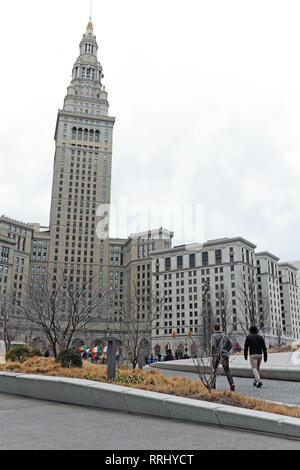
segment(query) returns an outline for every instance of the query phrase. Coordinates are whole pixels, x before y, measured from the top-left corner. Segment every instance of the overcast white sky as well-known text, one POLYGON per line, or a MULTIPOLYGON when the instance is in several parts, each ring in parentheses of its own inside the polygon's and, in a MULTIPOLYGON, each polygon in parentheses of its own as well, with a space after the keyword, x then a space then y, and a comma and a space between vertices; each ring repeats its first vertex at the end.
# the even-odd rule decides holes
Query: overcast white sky
MULTIPOLYGON (((99 46, 99 58, 104 69, 104 83, 109 94, 110 114, 117 117, 114 134, 112 201, 115 206, 125 197, 129 207, 138 202, 146 207, 158 205, 172 207, 175 203, 204 207, 203 228, 196 233, 199 242, 218 237, 242 236, 256 244, 259 250, 267 250, 279 256, 282 261, 300 259, 300 128, 300 0, 152 0, 93 0, 93 23, 99 46)), ((0 0, 1 72, 1 106, 0 149, 1 167, 0 212, 20 220, 48 225, 49 217, 56 117, 58 108, 62 108, 73 65, 79 53, 78 47, 89 17, 90 0, 15 0, 11 2, 0 0)), ((177 217, 174 227, 163 226, 176 230, 174 244, 194 240, 195 236, 181 240, 181 216, 177 217)), ((119 235, 117 226, 112 225, 112 235, 119 235)))

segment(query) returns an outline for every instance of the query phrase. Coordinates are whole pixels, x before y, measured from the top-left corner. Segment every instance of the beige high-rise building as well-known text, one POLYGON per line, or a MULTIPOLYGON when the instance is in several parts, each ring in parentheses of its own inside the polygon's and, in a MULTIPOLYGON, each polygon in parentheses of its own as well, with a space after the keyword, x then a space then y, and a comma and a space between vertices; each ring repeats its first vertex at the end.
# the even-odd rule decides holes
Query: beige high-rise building
POLYGON ((18 221, 2 215, 0 218, 1 255, 0 262, 0 276, 1 302, 3 306, 6 301, 10 304, 11 315, 18 315, 21 304, 26 294, 26 288, 29 276, 32 247, 33 234, 34 230, 32 226, 23 222, 18 221))
POLYGON ((236 340, 243 346, 245 336, 251 323, 251 311, 268 344, 277 345, 280 338, 281 342, 291 342, 299 337, 300 317, 299 295, 296 280, 297 269, 289 264, 279 263, 279 258, 267 251, 255 253, 256 245, 241 237, 212 240, 202 244, 184 245, 168 249, 153 251, 152 256, 153 291, 158 293, 163 292, 165 298, 164 311, 156 321, 152 337, 152 352, 164 354, 166 350, 171 349, 173 353, 191 352, 187 333, 192 332, 192 337, 203 340, 204 334, 204 318, 207 314, 236 340))
POLYGON ((77 280, 89 282, 91 291, 99 286, 100 268, 106 280, 108 265, 108 222, 104 233, 99 233, 101 209, 110 203, 111 187, 111 170, 113 130, 115 118, 108 116, 109 106, 105 89, 102 83, 103 69, 97 57, 98 46, 91 19, 79 45, 79 55, 73 66, 72 77, 62 109, 58 111, 55 138, 56 146, 55 150, 50 220, 49 270, 56 278, 65 273, 77 280))

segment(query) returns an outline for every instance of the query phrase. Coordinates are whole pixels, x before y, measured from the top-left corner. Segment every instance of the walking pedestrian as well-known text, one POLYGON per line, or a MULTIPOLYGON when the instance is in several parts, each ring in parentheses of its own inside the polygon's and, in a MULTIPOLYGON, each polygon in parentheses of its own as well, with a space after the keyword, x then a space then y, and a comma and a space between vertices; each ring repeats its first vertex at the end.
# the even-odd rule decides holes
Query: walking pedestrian
POLYGON ((248 357, 248 349, 250 352, 250 364, 253 372, 254 378, 253 385, 258 388, 262 387, 263 384, 260 377, 260 367, 262 360, 262 355, 264 355, 264 362, 267 362, 267 351, 264 339, 261 335, 258 334, 258 328, 254 325, 252 325, 249 330, 249 334, 246 338, 244 348, 244 356, 246 361, 248 357))
POLYGON ((116 361, 119 366, 120 358, 120 353, 121 352, 117 351, 116 356, 116 361))
POLYGON ((211 388, 216 388, 216 379, 218 367, 220 363, 221 363, 230 386, 230 391, 235 391, 235 386, 232 374, 230 370, 229 363, 229 353, 233 345, 227 335, 220 330, 220 325, 214 325, 214 333, 211 338, 211 346, 213 361, 213 387, 211 388))
POLYGON ((83 351, 82 354, 82 359, 85 360, 87 359, 87 355, 86 351, 83 351))

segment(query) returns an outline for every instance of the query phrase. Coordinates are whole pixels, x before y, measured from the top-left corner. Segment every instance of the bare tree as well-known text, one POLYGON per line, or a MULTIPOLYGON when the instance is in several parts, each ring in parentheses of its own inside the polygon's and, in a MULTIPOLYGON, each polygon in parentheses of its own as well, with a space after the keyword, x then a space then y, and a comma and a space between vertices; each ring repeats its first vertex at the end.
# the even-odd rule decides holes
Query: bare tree
POLYGON ((277 342, 277 346, 280 347, 281 345, 282 334, 282 330, 281 323, 279 322, 277 322, 276 329, 277 342))
POLYGON ((243 274, 238 285, 237 290, 237 299, 239 303, 239 322, 245 334, 248 329, 249 325, 257 325, 258 321, 258 317, 256 283, 256 279, 254 274, 243 274))
POLYGON ((101 301, 98 291, 93 291, 93 283, 88 281, 73 282, 73 279, 65 274, 57 276, 46 273, 44 280, 33 281, 29 281, 28 285, 26 298, 20 308, 21 312, 26 320, 44 334, 53 351, 54 357, 60 351, 69 347, 82 331, 94 324, 99 320, 99 305, 101 301))
POLYGON ((255 275, 251 273, 246 274, 242 274, 237 286, 237 299, 239 306, 238 310, 239 312, 238 317, 241 328, 244 334, 246 335, 250 325, 258 325, 259 320, 258 315, 257 292, 257 288, 256 279, 255 275))
POLYGON ((12 343, 18 339, 20 334, 22 331, 22 325, 21 321, 19 317, 13 314, 14 310, 13 307, 13 303, 11 298, 8 294, 4 299, 1 305, 0 310, 0 335, 5 343, 6 351, 8 351, 11 349, 12 343))
MULTIPOLYGON (((221 354, 221 351, 212 351, 211 344, 211 339, 213 332, 213 328, 217 318, 213 311, 211 300, 209 281, 206 281, 204 288, 204 292, 201 315, 202 317, 202 333, 198 336, 188 335, 190 346, 195 352, 192 356, 196 372, 200 380, 206 388, 210 391, 215 388, 217 374, 219 374, 220 368, 216 366, 217 364, 216 358, 221 354)), ((220 318, 217 322, 224 333, 230 338, 232 338, 234 333, 234 325, 232 317, 232 301, 227 290, 222 290, 216 293, 216 301, 218 302, 220 309, 220 318)))
POLYGON ((220 314, 221 320, 220 325, 223 332, 226 333, 230 338, 232 335, 234 330, 234 326, 232 316, 233 316, 232 311, 232 301, 229 294, 227 289, 223 290, 225 291, 221 291, 220 295, 218 298, 220 305, 221 312, 220 314))
POLYGON ((122 356, 126 358, 132 366, 133 370, 139 363, 140 355, 148 349, 148 354, 151 350, 151 339, 154 322, 160 317, 164 300, 162 296, 150 294, 150 289, 142 294, 135 284, 130 287, 128 285, 121 300, 115 300, 112 293, 110 301, 107 305, 104 316, 107 327, 108 334, 113 334, 116 338, 122 349, 122 356))
POLYGON ((202 342, 200 337, 192 337, 192 335, 188 334, 189 344, 190 342, 190 348, 195 350, 196 354, 192 356, 193 361, 195 369, 195 373, 197 374, 199 379, 204 386, 210 391, 215 388, 217 375, 219 374, 220 368, 216 366, 216 358, 221 351, 212 352, 211 343, 211 335, 209 341, 209 348, 207 352, 203 347, 202 342))
POLYGON ((240 280, 237 291, 237 299, 239 303, 239 313, 238 318, 240 326, 244 334, 247 335, 249 326, 254 325, 263 330, 269 317, 269 312, 270 308, 268 299, 261 296, 257 291, 257 285, 255 273, 244 274, 244 275, 240 280))

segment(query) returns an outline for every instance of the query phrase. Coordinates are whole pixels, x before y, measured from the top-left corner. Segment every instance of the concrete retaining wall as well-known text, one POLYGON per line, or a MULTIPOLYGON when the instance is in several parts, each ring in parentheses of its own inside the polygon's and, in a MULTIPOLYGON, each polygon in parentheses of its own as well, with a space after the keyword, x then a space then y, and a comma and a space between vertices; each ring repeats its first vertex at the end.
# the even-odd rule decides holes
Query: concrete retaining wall
POLYGON ((117 411, 187 421, 204 424, 235 428, 266 433, 300 439, 300 419, 228 406, 197 400, 178 397, 116 385, 97 382, 87 380, 23 374, 0 372, 0 392, 38 399, 117 411))
MULTIPOLYGON (((263 379, 270 379, 288 381, 300 382, 300 368, 296 367, 272 367, 262 367, 260 370, 260 377, 263 379)), ((196 369, 193 363, 184 363, 184 361, 168 361, 164 362, 159 362, 151 364, 151 367, 161 369, 179 371, 183 372, 196 373, 196 369)), ((238 377, 253 378, 252 370, 248 367, 231 365, 230 368, 233 376, 238 377)), ((224 375, 224 370, 220 367, 218 374, 224 375)))

